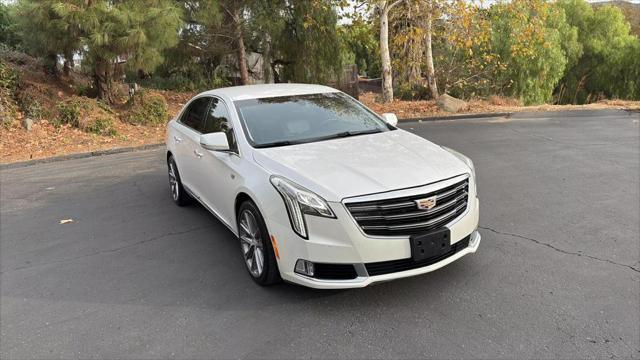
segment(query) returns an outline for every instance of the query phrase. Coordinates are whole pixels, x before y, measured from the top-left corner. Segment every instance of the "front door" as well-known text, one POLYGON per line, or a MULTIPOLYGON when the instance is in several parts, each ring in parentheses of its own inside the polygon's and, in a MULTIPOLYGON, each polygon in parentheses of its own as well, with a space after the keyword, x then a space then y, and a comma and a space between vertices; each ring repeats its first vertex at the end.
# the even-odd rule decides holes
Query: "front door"
POLYGON ((239 154, 235 137, 226 105, 221 99, 214 97, 211 102, 202 133, 225 132, 230 146, 230 151, 214 151, 206 150, 200 147, 200 151, 204 153, 202 172, 199 179, 203 182, 198 186, 202 191, 201 196, 205 203, 225 222, 235 229, 234 218, 234 205, 237 186, 240 182, 239 174, 236 170, 240 165, 242 160, 239 154))

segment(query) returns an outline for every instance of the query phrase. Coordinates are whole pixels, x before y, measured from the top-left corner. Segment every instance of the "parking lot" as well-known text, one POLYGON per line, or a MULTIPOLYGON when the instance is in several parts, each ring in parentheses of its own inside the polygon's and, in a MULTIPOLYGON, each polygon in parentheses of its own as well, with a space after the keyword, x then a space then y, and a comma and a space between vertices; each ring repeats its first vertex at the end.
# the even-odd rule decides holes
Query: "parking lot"
POLYGON ((267 288, 257 287, 244 270, 236 240, 224 226, 199 205, 180 209, 170 201, 163 149, 49 163, 1 171, 0 252, 0 358, 256 358, 583 358, 640 357, 640 113, 608 111, 520 114, 507 118, 403 123, 405 129, 470 156, 476 164, 481 205, 480 228, 483 238, 479 251, 433 273, 356 290, 321 291, 285 284, 267 288))

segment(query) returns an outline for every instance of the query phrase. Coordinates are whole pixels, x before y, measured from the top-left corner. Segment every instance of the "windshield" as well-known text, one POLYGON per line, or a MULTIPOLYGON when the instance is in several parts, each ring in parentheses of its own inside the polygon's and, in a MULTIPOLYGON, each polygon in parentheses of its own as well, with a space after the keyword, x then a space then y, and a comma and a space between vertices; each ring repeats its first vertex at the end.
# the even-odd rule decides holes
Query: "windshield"
POLYGON ((352 136, 388 131, 393 128, 385 123, 382 119, 348 96, 342 93, 327 93, 263 98, 237 101, 235 105, 242 122, 245 133, 250 143, 255 147, 265 147, 282 146, 324 140, 341 137, 352 136))

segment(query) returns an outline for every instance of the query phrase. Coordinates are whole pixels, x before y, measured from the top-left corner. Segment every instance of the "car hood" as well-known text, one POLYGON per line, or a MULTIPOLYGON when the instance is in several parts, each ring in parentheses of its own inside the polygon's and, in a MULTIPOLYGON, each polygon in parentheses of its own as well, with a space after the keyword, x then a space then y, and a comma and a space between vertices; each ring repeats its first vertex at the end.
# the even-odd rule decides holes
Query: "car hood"
POLYGON ((328 201, 340 201, 345 198, 413 187, 427 184, 469 172, 469 167, 462 161, 439 146, 411 133, 399 129, 392 131, 279 147, 255 149, 254 160, 272 174, 283 176, 320 195, 328 201))

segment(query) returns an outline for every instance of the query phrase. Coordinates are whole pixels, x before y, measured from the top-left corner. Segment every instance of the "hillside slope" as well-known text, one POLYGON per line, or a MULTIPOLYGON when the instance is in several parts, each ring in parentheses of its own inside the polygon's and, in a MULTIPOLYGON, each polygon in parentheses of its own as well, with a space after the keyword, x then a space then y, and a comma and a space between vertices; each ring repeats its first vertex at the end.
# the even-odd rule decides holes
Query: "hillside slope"
MULTIPOLYGON (((3 50, 0 54, 2 100, 0 104, 1 130, 0 142, 1 162, 5 163, 23 160, 43 158, 66 154, 159 143, 164 141, 164 132, 166 120, 175 115, 192 94, 150 90, 145 90, 146 96, 161 96, 166 104, 166 118, 154 124, 131 123, 131 115, 134 110, 141 111, 127 103, 127 97, 123 95, 121 103, 111 106, 98 102, 82 95, 90 92, 90 79, 81 74, 72 72, 69 77, 62 76, 57 78, 44 73, 42 64, 38 60, 18 52, 3 50), (32 123, 29 131, 25 127, 27 122, 32 123), (74 117, 76 114, 76 121, 64 121, 74 117), (80 108, 80 114, 73 113, 80 108)), ((121 93, 126 94, 126 88, 124 84, 121 93)))

